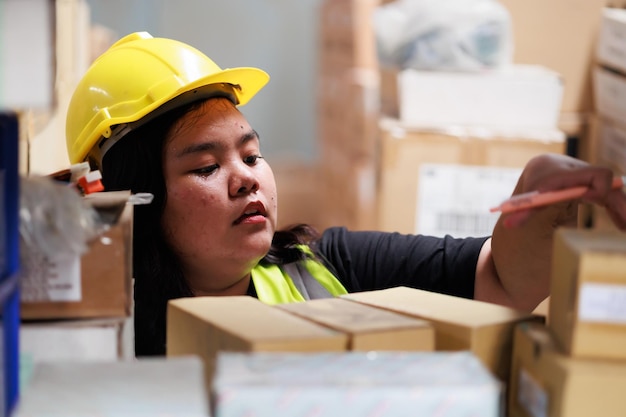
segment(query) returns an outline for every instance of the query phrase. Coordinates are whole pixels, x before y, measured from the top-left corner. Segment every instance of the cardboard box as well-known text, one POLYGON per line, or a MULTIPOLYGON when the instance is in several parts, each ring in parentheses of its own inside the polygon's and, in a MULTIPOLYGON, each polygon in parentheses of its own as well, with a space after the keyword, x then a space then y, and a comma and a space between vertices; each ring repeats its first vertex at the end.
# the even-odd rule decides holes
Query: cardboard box
POLYGON ((335 67, 362 67, 377 68, 377 61, 372 16, 375 7, 379 4, 381 0, 326 0, 320 2, 319 12, 320 32, 320 40, 319 45, 322 61, 325 65, 320 66, 321 71, 335 67))
POLYGON ((22 266, 23 272, 21 279, 21 316, 23 320, 40 319, 60 319, 126 317, 131 314, 132 300, 132 232, 133 206, 127 202, 130 192, 104 192, 86 196, 96 209, 111 222, 111 226, 94 241, 89 244, 88 251, 81 256, 77 255, 65 258, 48 259, 42 254, 32 251, 29 257, 22 266))
POLYGON ((21 323, 19 330, 20 341, 19 346, 21 360, 24 368, 43 362, 49 362, 72 361, 76 362, 129 360, 134 359, 134 344, 133 317, 128 318, 94 319, 30 322, 21 323))
POLYGON ((626 74, 626 10, 617 8, 607 8, 602 10, 600 29, 597 46, 597 59, 600 64, 626 74))
POLYGON ((617 73, 605 68, 597 66, 594 70, 594 92, 597 112, 602 116, 611 120, 622 124, 626 124, 626 76, 617 73))
POLYGON ((514 63, 533 64, 545 66, 561 74, 564 84, 564 91, 561 112, 588 113, 594 110, 591 72, 595 61, 598 33, 600 29, 601 14, 604 7, 611 5, 615 7, 622 7, 626 4, 625 0, 497 0, 508 9, 511 15, 514 44, 514 63))
POLYGON ((343 151, 332 145, 323 145, 322 150, 322 161, 318 175, 319 186, 324 198, 317 198, 316 207, 320 212, 320 231, 330 226, 342 225, 353 230, 369 230, 376 228, 377 216, 377 163, 375 157, 356 155, 343 151))
POLYGON ((498 217, 498 213, 490 213, 489 209, 510 196, 525 165, 532 157, 545 153, 565 153, 565 137, 559 130, 517 131, 459 128, 451 127, 438 131, 430 131, 411 128, 394 119, 381 119, 380 168, 378 191, 378 229, 406 233, 420 233, 438 236, 449 234, 457 237, 490 235, 498 217))
POLYGON ((280 196, 280 214, 276 228, 281 229, 297 223, 304 223, 314 225, 319 224, 321 214, 319 208, 319 191, 320 185, 317 177, 319 172, 316 164, 292 157, 276 159, 272 161, 272 168, 277 186, 277 191, 280 196))
POLYGON ((599 116, 594 119, 593 142, 596 158, 594 162, 611 168, 619 175, 626 175, 626 127, 606 118, 599 116))
POLYGON ((212 395, 213 413, 214 417, 239 416, 273 417, 278 416, 302 417, 315 415, 333 417, 392 416, 468 416, 501 417, 501 385, 470 352, 376 352, 310 353, 256 353, 221 353, 218 359, 218 370, 212 395))
POLYGON ((531 320, 542 321, 542 317, 498 305, 405 287, 349 294, 341 297, 346 299, 397 312, 430 321, 435 329, 435 346, 437 351, 447 351, 470 350, 484 363, 486 367, 503 381, 508 381, 514 326, 518 323, 531 320))
POLYGON ((349 338, 348 345, 348 350, 361 351, 397 350, 412 351, 434 351, 435 341, 434 330, 429 322, 373 307, 338 298, 312 300, 300 303, 280 304, 275 307, 330 328, 347 334, 349 338))
POLYGON ((211 380, 215 367, 216 355, 221 351, 283 351, 304 352, 327 351, 346 351, 348 340, 347 335, 329 329, 263 303, 257 299, 249 296, 230 296, 228 297, 195 297, 172 300, 168 303, 167 316, 167 356, 197 355, 203 358, 207 375, 207 382, 211 380))
POLYGON ((409 126, 422 127, 475 126, 489 128, 528 129, 557 129, 563 93, 563 85, 559 74, 540 66, 518 64, 490 70, 474 72, 421 71, 413 69, 406 69, 399 72, 398 79, 399 119, 409 126))
POLYGON ((626 312, 623 301, 626 296, 626 237, 623 233, 607 231, 562 228, 556 231, 554 242, 549 314, 550 318, 548 325, 556 340, 563 351, 575 357, 626 359, 626 312))
POLYGON ((626 415, 626 402, 624 398, 624 387, 626 383, 626 362, 576 359, 567 356, 560 352, 547 328, 543 325, 532 323, 525 323, 518 326, 515 331, 511 377, 508 394, 509 417, 549 416, 554 417, 586 417, 590 416, 619 417, 626 415))
POLYGON ((129 361, 68 362, 40 363, 33 370, 33 374, 22 390, 19 404, 12 417, 34 417, 55 416, 74 417, 97 416, 108 417, 119 416, 206 417, 210 415, 209 401, 203 379, 203 366, 201 361, 194 357, 166 358, 162 357, 129 361))

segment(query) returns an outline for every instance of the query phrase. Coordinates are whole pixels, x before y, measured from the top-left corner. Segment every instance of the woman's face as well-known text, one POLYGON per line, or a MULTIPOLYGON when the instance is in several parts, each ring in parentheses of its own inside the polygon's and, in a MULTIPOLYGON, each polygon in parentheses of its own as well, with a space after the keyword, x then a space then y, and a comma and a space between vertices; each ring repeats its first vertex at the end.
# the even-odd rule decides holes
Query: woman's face
POLYGON ((259 137, 236 107, 228 99, 216 98, 207 101, 199 108, 187 114, 176 123, 168 134, 164 148, 163 167, 167 191, 167 201, 162 219, 166 239, 180 259, 186 279, 196 294, 222 294, 234 287, 247 288, 248 273, 269 250, 277 221, 277 196, 275 180, 271 169, 260 153, 259 137))

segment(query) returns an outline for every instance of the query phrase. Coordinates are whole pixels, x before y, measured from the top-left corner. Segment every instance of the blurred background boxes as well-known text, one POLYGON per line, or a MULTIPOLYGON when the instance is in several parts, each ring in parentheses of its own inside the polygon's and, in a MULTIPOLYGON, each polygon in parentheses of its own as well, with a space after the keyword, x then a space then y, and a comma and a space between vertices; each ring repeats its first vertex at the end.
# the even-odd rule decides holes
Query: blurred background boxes
POLYGON ((510 11, 514 35, 514 62, 522 64, 537 64, 545 66, 561 74, 564 85, 564 95, 561 109, 562 113, 592 113, 594 109, 592 91, 591 71, 595 62, 595 49, 600 28, 601 12, 605 6, 619 7, 624 5, 623 1, 599 0, 498 0, 510 11))
POLYGON ((594 72, 594 83, 596 100, 598 112, 601 117, 605 117, 621 124, 626 124, 626 77, 607 68, 603 67, 597 67, 594 72))
POLYGON ((459 126, 438 130, 421 129, 412 127, 393 119, 383 119, 380 124, 380 170, 378 188, 378 229, 406 233, 419 233, 440 236, 447 234, 460 237, 490 235, 498 217, 498 213, 490 213, 489 209, 509 197, 526 162, 533 157, 543 153, 565 153, 565 138, 563 133, 556 129, 501 129, 475 128, 459 126))
POLYGON ((423 127, 438 127, 461 126, 509 129, 557 129, 563 93, 563 84, 558 73, 537 65, 508 65, 503 67, 476 72, 426 71, 407 69, 398 72, 398 84, 399 120, 408 126, 423 127))
POLYGON ((596 52, 597 64, 601 66, 606 66, 622 73, 626 72, 626 10, 617 8, 605 8, 602 12, 596 52))

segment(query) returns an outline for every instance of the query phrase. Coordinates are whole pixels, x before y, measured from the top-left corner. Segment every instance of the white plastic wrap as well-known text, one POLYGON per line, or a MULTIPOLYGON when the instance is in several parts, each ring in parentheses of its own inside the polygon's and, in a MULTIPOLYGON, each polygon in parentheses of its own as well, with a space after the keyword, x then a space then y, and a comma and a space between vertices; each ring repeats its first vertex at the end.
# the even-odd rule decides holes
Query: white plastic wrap
POLYGON ((398 0, 378 7, 374 14, 374 26, 379 60, 382 67, 401 69, 468 71, 474 71, 506 65, 512 63, 513 45, 511 19, 508 10, 496 0, 398 0))

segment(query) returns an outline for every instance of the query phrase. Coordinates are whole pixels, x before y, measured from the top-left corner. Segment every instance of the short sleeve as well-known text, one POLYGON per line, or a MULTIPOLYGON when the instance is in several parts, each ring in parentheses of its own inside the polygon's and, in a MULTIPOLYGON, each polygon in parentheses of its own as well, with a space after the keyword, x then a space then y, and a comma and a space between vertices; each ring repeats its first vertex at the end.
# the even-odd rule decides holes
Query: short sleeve
POLYGON ((455 238, 450 236, 439 237, 383 232, 361 231, 350 231, 342 227, 327 228, 313 247, 316 252, 344 285, 349 292, 376 290, 400 286, 405 286, 473 299, 476 267, 480 250, 488 237, 455 238))

